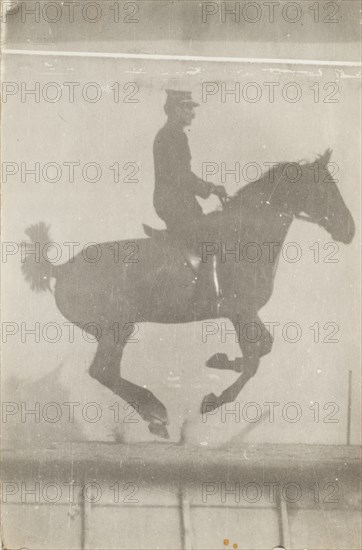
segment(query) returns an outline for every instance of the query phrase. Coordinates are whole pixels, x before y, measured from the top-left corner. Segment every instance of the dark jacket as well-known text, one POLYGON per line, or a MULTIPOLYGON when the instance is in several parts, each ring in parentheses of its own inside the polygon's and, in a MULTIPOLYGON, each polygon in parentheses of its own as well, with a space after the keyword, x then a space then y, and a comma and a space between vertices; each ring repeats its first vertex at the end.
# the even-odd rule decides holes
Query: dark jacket
POLYGON ((191 171, 191 156, 186 134, 178 127, 168 122, 157 134, 153 145, 155 175, 154 206, 158 215, 169 225, 185 224, 198 218, 203 214, 196 197, 208 198, 212 190, 212 184, 204 181, 191 171))

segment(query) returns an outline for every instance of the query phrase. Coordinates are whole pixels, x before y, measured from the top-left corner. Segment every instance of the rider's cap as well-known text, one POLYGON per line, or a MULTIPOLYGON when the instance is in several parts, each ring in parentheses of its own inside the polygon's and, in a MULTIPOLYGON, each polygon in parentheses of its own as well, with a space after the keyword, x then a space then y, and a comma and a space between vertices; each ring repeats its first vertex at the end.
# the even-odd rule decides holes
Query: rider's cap
POLYGON ((187 104, 195 107, 200 105, 192 100, 192 93, 189 91, 178 90, 166 89, 167 98, 165 106, 169 107, 171 106, 182 105, 187 104))

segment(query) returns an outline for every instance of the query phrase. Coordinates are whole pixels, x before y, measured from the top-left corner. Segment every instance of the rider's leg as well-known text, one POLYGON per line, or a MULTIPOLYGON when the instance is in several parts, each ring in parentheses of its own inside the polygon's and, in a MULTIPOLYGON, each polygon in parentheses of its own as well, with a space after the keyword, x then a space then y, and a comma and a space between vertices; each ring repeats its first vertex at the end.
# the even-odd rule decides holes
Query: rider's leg
POLYGON ((194 305, 195 309, 204 311, 212 309, 213 304, 217 307, 217 301, 221 294, 220 284, 217 274, 217 264, 215 254, 210 254, 210 250, 217 250, 217 244, 213 243, 210 234, 210 223, 204 214, 196 219, 180 219, 176 216, 169 219, 165 220, 167 228, 186 260, 190 265, 195 273, 196 283, 194 297, 194 305))
POLYGON ((222 294, 219 276, 218 275, 218 264, 217 253, 219 249, 218 243, 214 242, 216 239, 210 227, 210 221, 205 215, 196 221, 191 228, 193 241, 193 248, 200 259, 199 269, 197 276, 197 284, 195 290, 195 304, 198 308, 213 310, 218 309, 222 294))

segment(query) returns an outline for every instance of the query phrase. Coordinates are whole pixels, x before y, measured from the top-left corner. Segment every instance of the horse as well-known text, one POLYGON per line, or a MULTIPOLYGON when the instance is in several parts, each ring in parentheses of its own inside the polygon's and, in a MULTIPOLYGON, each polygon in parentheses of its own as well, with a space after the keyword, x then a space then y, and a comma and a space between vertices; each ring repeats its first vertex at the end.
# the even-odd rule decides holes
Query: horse
MULTIPOLYGON (((205 396, 201 405, 201 414, 234 401, 247 382, 256 374, 261 358, 271 352, 273 343, 271 335, 259 317, 258 312, 271 298, 281 248, 294 219, 299 219, 316 224, 328 232, 334 240, 349 245, 355 233, 354 221, 328 168, 332 150, 328 150, 314 162, 280 163, 263 174, 261 178, 242 187, 219 209, 207 215, 213 229, 212 240, 202 243, 206 261, 224 251, 224 258, 218 258, 217 267, 222 296, 217 308, 213 299, 208 310, 199 310, 194 298, 197 276, 186 261, 182 252, 167 235, 167 230, 159 234, 163 237, 144 238, 131 241, 116 241, 91 245, 66 263, 55 265, 44 255, 36 262, 33 255, 26 255, 21 269, 34 291, 51 290, 51 282, 55 279, 53 291, 57 307, 68 320, 95 337, 98 345, 89 370, 91 376, 133 407, 148 425, 150 432, 160 437, 168 438, 167 426, 169 422, 166 408, 149 389, 137 385, 121 377, 120 365, 124 347, 132 336, 134 323, 187 323, 223 317, 229 319, 236 330, 241 326, 252 326, 257 335, 240 338, 238 343, 243 356, 232 361, 224 354, 215 354, 205 363, 208 368, 228 369, 237 373, 237 379, 218 396, 211 393, 205 396), (123 339, 116 333, 115 326, 124 328, 126 333, 123 339), (236 256, 236 249, 248 252, 236 256), (127 251, 124 258, 120 252, 127 251)), ((49 246, 48 226, 41 222, 28 228, 26 233, 32 243, 49 246)))

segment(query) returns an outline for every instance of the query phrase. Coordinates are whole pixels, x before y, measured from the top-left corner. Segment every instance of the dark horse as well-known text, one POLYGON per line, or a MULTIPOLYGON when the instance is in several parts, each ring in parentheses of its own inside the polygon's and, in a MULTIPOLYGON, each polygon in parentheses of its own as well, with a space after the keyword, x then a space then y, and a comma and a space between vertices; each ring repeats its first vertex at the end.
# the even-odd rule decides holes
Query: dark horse
MULTIPOLYGON (((205 397, 202 406, 210 410, 235 399, 248 380, 256 373, 261 357, 272 350, 272 337, 258 316, 258 310, 267 303, 272 294, 279 253, 294 217, 315 223, 324 228, 334 240, 347 244, 351 242, 355 231, 354 221, 327 167, 332 152, 328 150, 313 163, 290 164, 281 162, 257 181, 245 186, 223 206, 222 210, 208 215, 213 236, 203 249, 215 255, 225 253, 218 262, 218 276, 223 293, 220 307, 215 309, 215 301, 210 300, 210 311, 198 311, 195 299, 195 274, 165 231, 161 237, 139 239, 131 243, 124 241, 102 243, 84 250, 65 264, 53 265, 46 256, 36 263, 33 256, 27 256, 23 268, 25 276, 35 290, 47 290, 52 278, 56 279, 54 294, 57 306, 63 315, 77 326, 84 328, 98 340, 98 348, 89 370, 90 375, 134 407, 149 426, 151 433, 167 438, 168 415, 165 407, 150 390, 125 380, 120 374, 120 363, 124 347, 131 335, 133 323, 182 323, 222 317, 230 319, 236 330, 248 323, 256 329, 256 336, 238 338, 243 357, 231 362, 225 354, 216 354, 208 360, 207 367, 233 370, 239 374, 235 382, 218 396, 211 394, 205 397), (126 331, 126 337, 116 335, 116 325, 126 331), (240 254, 227 254, 237 246, 240 254)), ((49 241, 45 224, 41 223, 26 230, 31 241, 46 245, 49 241)))

